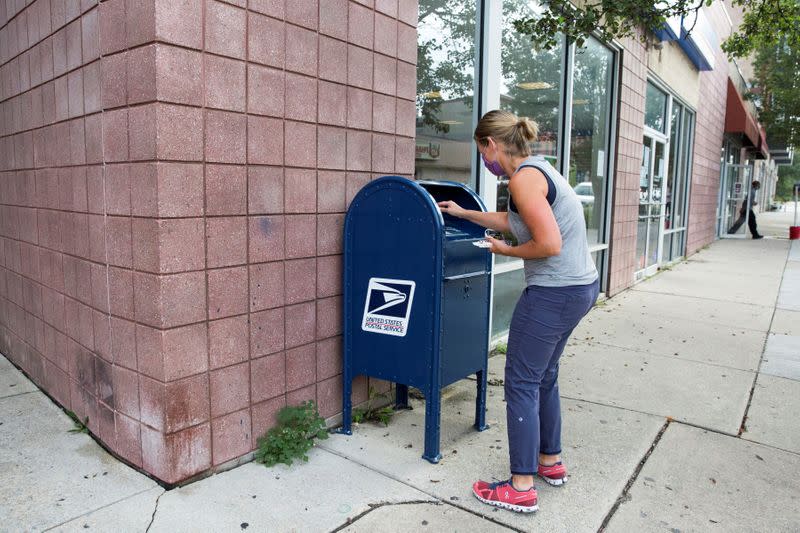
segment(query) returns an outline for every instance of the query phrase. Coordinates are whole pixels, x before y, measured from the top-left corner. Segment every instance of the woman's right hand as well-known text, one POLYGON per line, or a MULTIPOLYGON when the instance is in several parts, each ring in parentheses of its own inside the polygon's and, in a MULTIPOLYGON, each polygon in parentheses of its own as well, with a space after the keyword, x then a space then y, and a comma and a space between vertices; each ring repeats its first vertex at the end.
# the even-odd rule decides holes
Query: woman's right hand
POLYGON ((458 218, 465 218, 467 210, 459 206, 456 202, 448 200, 449 201, 443 201, 438 203, 438 208, 439 206, 441 212, 445 213, 458 218))

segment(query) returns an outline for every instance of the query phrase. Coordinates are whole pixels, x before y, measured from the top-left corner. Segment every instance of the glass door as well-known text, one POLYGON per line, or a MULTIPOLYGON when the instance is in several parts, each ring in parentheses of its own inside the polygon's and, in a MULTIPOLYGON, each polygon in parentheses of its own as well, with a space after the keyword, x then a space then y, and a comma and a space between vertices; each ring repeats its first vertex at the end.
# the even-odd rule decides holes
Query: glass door
POLYGON ((664 191, 666 170, 666 143, 654 137, 645 136, 643 140, 643 148, 642 161, 640 172, 640 188, 639 211, 637 234, 637 267, 636 280, 654 274, 657 270, 660 259, 665 210, 664 199, 664 191))
POLYGON ((752 179, 752 166, 739 164, 724 164, 722 189, 724 194, 722 209, 722 221, 719 238, 742 238, 746 236, 749 214, 749 210, 744 208, 746 204, 746 200, 749 193, 752 179))

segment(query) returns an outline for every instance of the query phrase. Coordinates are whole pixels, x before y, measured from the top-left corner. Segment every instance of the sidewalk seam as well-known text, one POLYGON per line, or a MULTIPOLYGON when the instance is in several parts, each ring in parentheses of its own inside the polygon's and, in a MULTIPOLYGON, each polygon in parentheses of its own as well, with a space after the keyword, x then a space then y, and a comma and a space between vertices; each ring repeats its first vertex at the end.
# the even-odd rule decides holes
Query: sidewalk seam
POLYGON ((605 517, 603 521, 598 529, 598 533, 604 532, 610 521, 622 503, 629 500, 629 492, 644 467, 645 463, 653 452, 673 420, 668 418, 654 439, 651 445, 642 458, 628 481, 621 494, 616 501, 605 517))
POLYGON ((161 488, 155 485, 155 487, 151 487, 135 493, 97 508, 86 512, 68 519, 55 525, 49 526, 42 530, 44 532, 50 531, 54 529, 65 525, 80 518, 88 516, 94 513, 112 506, 145 493, 156 488, 161 488))
POLYGON ((154 522, 156 513, 157 512, 161 497, 168 492, 165 489, 158 497, 156 500, 153 512, 151 518, 150 522, 147 527, 146 529, 146 533, 148 533, 154 522))
POLYGON ((789 258, 791 255, 791 244, 785 258, 780 282, 772 310, 772 314, 768 331, 763 344, 761 355, 758 366, 756 370, 750 390, 748 401, 742 419, 740 427, 738 431, 737 437, 741 438, 746 429, 746 424, 756 385, 763 363, 767 345, 772 329, 777 308, 779 303, 784 280, 789 262, 789 258))
MULTIPOLYGON (((433 502, 426 503, 437 503, 451 506, 460 510, 465 511, 484 520, 488 521, 518 533, 527 533, 524 531, 463 506, 441 499, 437 496, 402 479, 396 477, 387 472, 376 469, 355 459, 320 445, 318 448, 326 452, 363 467, 384 477, 386 477, 433 498, 433 502)), ((340 528, 332 531, 338 531, 340 528)))

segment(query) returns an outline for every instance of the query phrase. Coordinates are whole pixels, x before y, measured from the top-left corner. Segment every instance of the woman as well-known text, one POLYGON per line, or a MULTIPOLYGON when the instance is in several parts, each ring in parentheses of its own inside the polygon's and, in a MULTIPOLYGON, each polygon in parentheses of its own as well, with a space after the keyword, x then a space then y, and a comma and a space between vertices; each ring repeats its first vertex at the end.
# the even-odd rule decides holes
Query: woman
POLYGON ((451 201, 438 203, 442 212, 474 222, 490 229, 512 233, 519 244, 514 246, 490 237, 490 252, 523 259, 526 287, 516 306, 510 326, 505 373, 505 387, 511 478, 499 483, 476 482, 473 487, 474 496, 486 503, 519 512, 532 512, 539 509, 533 475, 538 475, 552 485, 561 485, 567 481, 567 471, 561 460, 561 415, 557 380, 560 357, 572 331, 595 303, 599 290, 598 274, 588 249, 583 209, 579 200, 567 181, 542 156, 532 156, 530 146, 537 136, 537 126, 527 118, 519 118, 509 112, 497 110, 488 113, 479 121, 474 137, 487 169, 497 176, 509 176, 509 211, 489 213, 466 210, 451 201))

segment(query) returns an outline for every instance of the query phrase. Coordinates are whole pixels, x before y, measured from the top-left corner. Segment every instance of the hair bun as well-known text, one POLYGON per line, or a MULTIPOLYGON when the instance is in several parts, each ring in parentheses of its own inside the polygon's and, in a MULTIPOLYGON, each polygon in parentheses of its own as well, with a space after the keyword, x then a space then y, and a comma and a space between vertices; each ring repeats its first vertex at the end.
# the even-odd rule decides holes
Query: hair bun
POLYGON ((516 124, 517 129, 525 140, 527 142, 532 142, 536 140, 538 136, 538 128, 535 122, 527 117, 519 117, 516 124))

